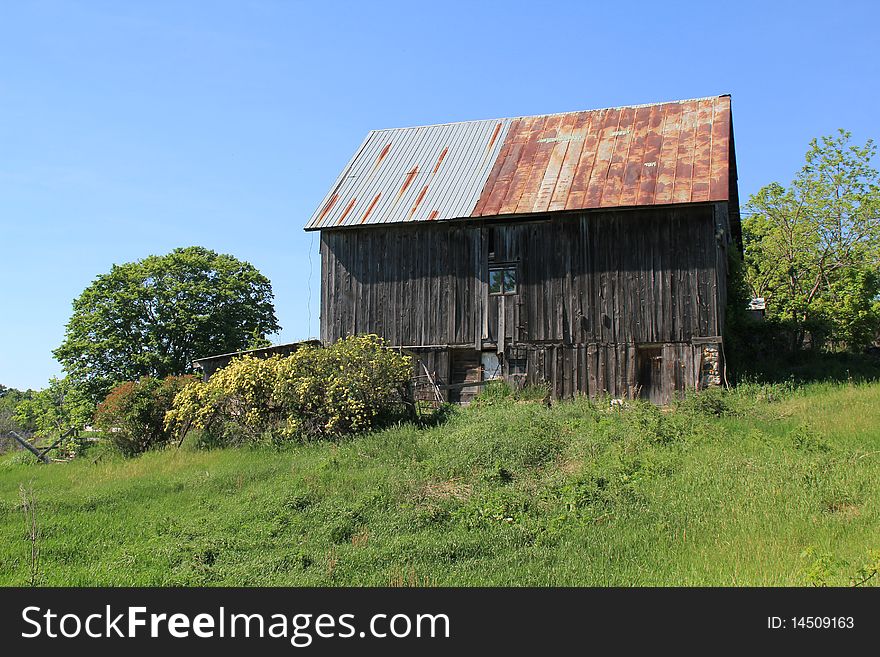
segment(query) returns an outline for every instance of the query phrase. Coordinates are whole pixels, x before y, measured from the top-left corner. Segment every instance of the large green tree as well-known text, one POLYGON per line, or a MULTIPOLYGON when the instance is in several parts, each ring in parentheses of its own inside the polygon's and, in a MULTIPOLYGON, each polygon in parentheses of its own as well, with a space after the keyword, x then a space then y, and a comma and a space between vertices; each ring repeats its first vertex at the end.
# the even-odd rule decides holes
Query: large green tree
POLYGON ((808 332, 857 349, 874 339, 880 320, 880 305, 876 302, 880 288, 880 176, 871 163, 877 150, 871 139, 861 146, 850 144, 851 134, 841 129, 837 134, 812 140, 803 167, 788 187, 775 183, 765 186, 749 199, 743 231, 747 280, 754 295, 766 298, 769 317, 786 322, 792 329, 792 348, 801 347, 808 332))
POLYGON ((159 378, 191 372, 193 358, 240 350, 266 342, 266 336, 280 330, 274 311, 272 289, 269 280, 250 264, 204 248, 194 246, 177 249, 164 256, 151 256, 136 262, 113 266, 109 273, 98 276, 73 303, 73 314, 67 326, 64 343, 53 352, 73 380, 96 401, 100 401, 114 384, 148 375, 159 378))

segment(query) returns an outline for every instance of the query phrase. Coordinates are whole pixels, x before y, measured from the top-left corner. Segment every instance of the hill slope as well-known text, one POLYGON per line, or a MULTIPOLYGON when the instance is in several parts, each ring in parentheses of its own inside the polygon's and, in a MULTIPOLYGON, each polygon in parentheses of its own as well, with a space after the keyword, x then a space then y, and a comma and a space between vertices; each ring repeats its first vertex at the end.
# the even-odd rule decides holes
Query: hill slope
POLYGON ((552 406, 493 395, 432 428, 396 427, 342 443, 206 451, 170 450, 130 460, 85 458, 66 464, 27 466, 15 455, 0 459, 0 584, 28 585, 31 575, 31 545, 26 536, 20 486, 36 499, 40 537, 39 583, 51 585, 755 585, 848 584, 880 546, 880 384, 851 386, 814 385, 799 389, 745 387, 733 393, 692 398, 669 414, 640 404, 619 412, 581 400, 552 406))

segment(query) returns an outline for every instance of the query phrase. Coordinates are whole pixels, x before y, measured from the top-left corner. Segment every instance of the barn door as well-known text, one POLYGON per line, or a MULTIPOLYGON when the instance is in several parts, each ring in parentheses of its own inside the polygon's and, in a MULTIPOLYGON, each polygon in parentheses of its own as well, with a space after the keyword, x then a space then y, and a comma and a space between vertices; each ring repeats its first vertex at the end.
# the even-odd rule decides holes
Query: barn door
POLYGON ((481 372, 481 353, 474 350, 454 349, 451 353, 451 359, 449 397, 450 403, 469 403, 479 392, 479 383, 482 379, 481 372))
POLYGON ((664 393, 662 348, 658 346, 640 347, 638 351, 638 379, 637 383, 640 389, 640 398, 645 399, 655 404, 661 405, 667 403, 664 393))

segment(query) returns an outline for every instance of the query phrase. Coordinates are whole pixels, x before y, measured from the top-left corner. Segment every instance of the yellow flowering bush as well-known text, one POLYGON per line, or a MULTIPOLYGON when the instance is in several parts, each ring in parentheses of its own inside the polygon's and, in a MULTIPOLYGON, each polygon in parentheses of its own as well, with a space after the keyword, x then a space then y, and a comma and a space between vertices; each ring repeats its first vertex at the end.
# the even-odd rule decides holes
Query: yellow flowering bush
POLYGON ((258 440, 263 434, 277 426, 281 416, 281 410, 274 401, 273 392, 278 365, 280 360, 278 356, 262 359, 245 356, 233 360, 230 364, 214 373, 207 383, 196 381, 185 387, 175 398, 171 409, 165 416, 166 427, 181 434, 191 429, 206 431, 216 439, 228 443, 258 440))
POLYGON ((166 416, 166 426, 183 433, 191 428, 206 431, 223 442, 256 441, 268 433, 287 438, 330 437, 366 431, 383 421, 400 415, 403 410, 403 390, 411 375, 411 359, 387 348, 382 339, 373 334, 344 338, 328 347, 303 347, 286 358, 275 357, 264 359, 245 357, 236 360, 214 374, 207 383, 194 383, 183 389, 175 399, 172 409, 166 416))
POLYGON ((387 348, 383 340, 376 335, 362 335, 345 338, 326 348, 310 347, 299 350, 279 364, 279 375, 276 382, 275 397, 285 409, 287 421, 283 431, 287 435, 328 436, 350 434, 369 430, 384 418, 399 414, 402 410, 402 388, 411 377, 412 365, 410 358, 387 348))

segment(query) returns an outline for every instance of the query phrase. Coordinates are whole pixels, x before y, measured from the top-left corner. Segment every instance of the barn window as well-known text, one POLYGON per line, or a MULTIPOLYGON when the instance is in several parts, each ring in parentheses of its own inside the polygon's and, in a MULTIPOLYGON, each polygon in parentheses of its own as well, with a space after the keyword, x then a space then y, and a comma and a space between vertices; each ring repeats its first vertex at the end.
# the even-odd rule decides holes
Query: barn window
POLYGON ((505 266, 491 267, 489 270, 489 293, 495 295, 517 294, 517 273, 515 265, 507 265, 505 266))

